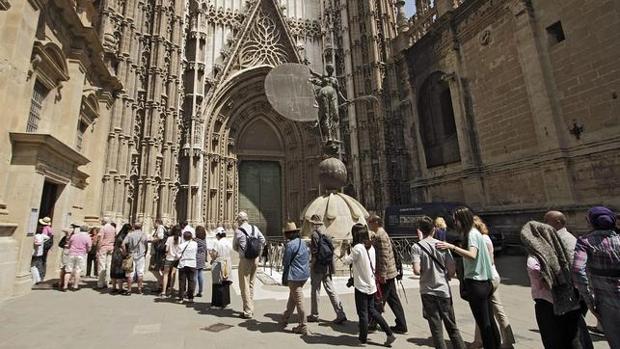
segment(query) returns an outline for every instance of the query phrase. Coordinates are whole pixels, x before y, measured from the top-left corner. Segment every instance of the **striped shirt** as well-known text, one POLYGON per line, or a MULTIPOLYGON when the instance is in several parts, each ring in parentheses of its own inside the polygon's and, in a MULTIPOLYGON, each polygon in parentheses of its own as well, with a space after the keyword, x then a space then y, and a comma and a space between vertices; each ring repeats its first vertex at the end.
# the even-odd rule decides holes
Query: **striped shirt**
POLYGON ((577 240, 573 264, 573 273, 575 283, 580 293, 588 304, 593 308, 595 304, 600 305, 602 300, 605 304, 614 305, 620 309, 620 235, 613 231, 609 230, 596 230, 582 237, 577 240), (596 304, 594 298, 597 298, 596 304))

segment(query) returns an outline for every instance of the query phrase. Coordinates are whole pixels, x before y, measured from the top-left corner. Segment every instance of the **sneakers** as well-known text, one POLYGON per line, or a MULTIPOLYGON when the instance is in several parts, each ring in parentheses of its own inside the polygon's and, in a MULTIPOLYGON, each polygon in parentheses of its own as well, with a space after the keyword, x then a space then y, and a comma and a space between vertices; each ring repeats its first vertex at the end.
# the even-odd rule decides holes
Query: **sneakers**
POLYGON ((246 319, 251 319, 253 318, 253 314, 244 312, 244 313, 241 314, 241 318, 246 319))
POLYGON ((308 329, 306 325, 298 325, 292 329, 292 332, 298 334, 307 335, 308 333, 308 329))
POLYGON ((202 297, 202 293, 198 293, 194 296, 198 298, 202 297))
POLYGON ((391 347, 391 344, 395 342, 396 338, 394 335, 388 335, 384 344, 387 347, 391 347))
POLYGON ((400 334, 407 334, 407 329, 404 329, 397 326, 391 326, 390 329, 391 329, 393 333, 400 334))
POLYGON ((288 318, 284 313, 278 321, 278 325, 282 327, 286 327, 288 324, 288 318))
POLYGON ((307 322, 312 323, 314 323, 319 322, 319 318, 318 315, 308 315, 307 318, 307 322))
POLYGON ((347 321, 347 320, 346 316, 342 315, 343 316, 338 316, 334 321, 333 319, 332 323, 337 324, 341 324, 347 321))

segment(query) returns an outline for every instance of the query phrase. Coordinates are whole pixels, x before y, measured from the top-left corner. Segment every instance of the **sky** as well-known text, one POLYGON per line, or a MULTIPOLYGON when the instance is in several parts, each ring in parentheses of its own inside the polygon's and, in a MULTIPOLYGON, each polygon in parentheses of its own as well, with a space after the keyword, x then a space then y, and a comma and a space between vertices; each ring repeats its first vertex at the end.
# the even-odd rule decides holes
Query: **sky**
POLYGON ((413 0, 406 0, 405 11, 407 17, 411 17, 415 12, 415 1, 413 0))

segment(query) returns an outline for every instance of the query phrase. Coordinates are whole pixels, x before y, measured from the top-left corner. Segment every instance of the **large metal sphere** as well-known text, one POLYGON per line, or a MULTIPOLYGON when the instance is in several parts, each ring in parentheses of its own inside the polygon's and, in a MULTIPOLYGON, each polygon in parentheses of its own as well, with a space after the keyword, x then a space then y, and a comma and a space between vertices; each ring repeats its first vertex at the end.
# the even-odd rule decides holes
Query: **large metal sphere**
POLYGON ((346 184, 347 180, 347 170, 345 164, 337 158, 328 158, 319 163, 319 179, 321 186, 323 190, 336 190, 342 188, 346 184))

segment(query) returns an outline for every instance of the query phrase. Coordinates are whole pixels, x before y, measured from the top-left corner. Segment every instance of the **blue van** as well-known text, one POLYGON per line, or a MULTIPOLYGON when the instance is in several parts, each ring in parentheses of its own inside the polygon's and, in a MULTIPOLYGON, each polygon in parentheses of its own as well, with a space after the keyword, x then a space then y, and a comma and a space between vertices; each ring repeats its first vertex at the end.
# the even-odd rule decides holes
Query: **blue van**
MULTIPOLYGON (((409 205, 402 205, 388 206, 384 213, 385 228, 389 235, 395 237, 416 237, 417 220, 424 216, 430 216, 433 220, 439 217, 443 217, 446 222, 447 228, 447 240, 451 243, 456 243, 460 242, 460 236, 456 230, 453 218, 453 213, 456 208, 466 206, 464 204, 452 202, 434 202, 430 203, 421 203, 409 205)), ((503 234, 494 229, 487 224, 490 232, 489 235, 493 243, 495 252, 499 252, 503 249, 504 239, 503 234)))

